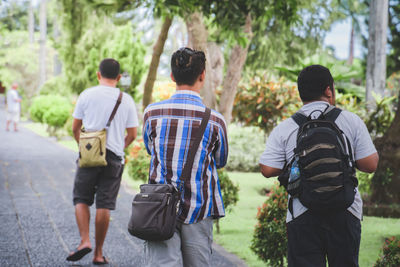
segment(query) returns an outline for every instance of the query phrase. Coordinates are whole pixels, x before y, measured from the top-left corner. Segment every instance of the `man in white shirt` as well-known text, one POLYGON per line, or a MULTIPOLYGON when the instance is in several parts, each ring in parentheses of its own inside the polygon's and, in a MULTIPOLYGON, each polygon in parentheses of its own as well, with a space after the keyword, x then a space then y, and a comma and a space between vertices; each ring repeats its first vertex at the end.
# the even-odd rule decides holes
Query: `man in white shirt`
POLYGON ((13 121, 14 127, 14 131, 18 131, 18 124, 20 117, 20 105, 21 99, 17 91, 18 87, 18 86, 17 82, 12 85, 12 89, 7 92, 7 114, 6 131, 9 131, 9 126, 13 121))
MULTIPOLYGON (((108 260, 103 255, 102 249, 110 219, 110 210, 114 210, 119 189, 124 165, 124 148, 130 145, 137 135, 138 118, 134 101, 130 95, 123 93, 121 102, 107 131, 106 150, 107 167, 96 167, 78 168, 75 179, 73 194, 73 200, 75 207, 76 219, 80 234, 81 241, 77 249, 67 257, 67 261, 78 261, 92 250, 89 234, 90 213, 89 208, 93 203, 96 195, 95 248, 93 259, 95 265, 107 264, 108 260)), ((73 131, 75 139, 79 143, 80 132, 83 124, 86 131, 98 131, 104 129, 120 94, 120 90, 116 86, 121 76, 119 62, 108 57, 101 62, 97 74, 99 85, 85 90, 79 96, 73 115, 73 131)))
MULTIPOLYGON (((320 215, 310 211, 297 198, 293 198, 292 212, 287 211, 288 251, 288 266, 326 266, 326 257, 330 266, 358 266, 358 256, 361 234, 362 204, 360 194, 356 188, 354 201, 348 209, 340 212, 330 212, 320 215)), ((309 116, 313 111, 318 110, 322 112, 330 105, 335 105, 335 92, 333 84, 333 79, 328 69, 319 65, 311 65, 302 70, 297 80, 300 97, 304 105, 300 110, 304 115, 309 116)), ((274 128, 267 140, 266 148, 259 161, 262 174, 267 178, 281 174, 284 165, 293 159, 299 126, 291 117, 274 128)), ((376 170, 378 162, 378 155, 364 123, 356 114, 342 110, 335 122, 348 138, 352 148, 356 165, 359 170, 370 173, 376 170)), ((318 116, 321 112, 315 112, 318 116)))

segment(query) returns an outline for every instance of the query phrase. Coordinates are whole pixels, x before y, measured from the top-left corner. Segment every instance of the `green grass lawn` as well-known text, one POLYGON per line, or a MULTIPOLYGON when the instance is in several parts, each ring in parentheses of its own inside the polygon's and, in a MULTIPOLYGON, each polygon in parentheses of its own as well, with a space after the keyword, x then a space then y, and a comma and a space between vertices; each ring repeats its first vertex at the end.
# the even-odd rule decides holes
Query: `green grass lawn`
MULTIPOLYGON (((239 197, 239 201, 231 213, 228 213, 226 217, 220 220, 221 234, 214 233, 214 240, 226 249, 244 259, 250 267, 262 266, 266 266, 265 263, 257 259, 256 255, 250 250, 250 246, 256 221, 257 207, 261 205, 266 198, 259 193, 262 188, 269 187, 276 181, 276 178, 265 179, 262 175, 257 173, 244 173, 234 172, 229 174, 230 179, 240 185, 239 197)), ((372 217, 364 217, 362 224, 362 238, 361 242, 359 263, 361 267, 368 267, 373 266, 380 253, 384 238, 393 235, 400 235, 400 219, 392 219, 372 217)))

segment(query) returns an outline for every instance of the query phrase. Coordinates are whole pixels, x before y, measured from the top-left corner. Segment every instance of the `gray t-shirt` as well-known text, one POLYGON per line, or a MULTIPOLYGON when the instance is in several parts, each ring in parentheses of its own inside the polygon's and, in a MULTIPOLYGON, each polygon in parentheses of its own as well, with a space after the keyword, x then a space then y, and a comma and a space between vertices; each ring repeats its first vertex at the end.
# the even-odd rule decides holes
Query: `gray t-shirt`
MULTIPOLYGON (((296 146, 297 133, 299 127, 293 119, 289 118, 281 123, 273 129, 267 140, 265 150, 261 156, 259 163, 271 167, 279 169, 283 169, 286 162, 290 162, 294 154, 293 150, 296 146)), ((338 117, 335 122, 348 138, 351 144, 355 161, 369 156, 377 152, 365 124, 356 114, 343 110, 338 117)), ((359 192, 357 188, 354 202, 348 209, 352 214, 361 220, 362 218, 362 200, 359 192)), ((304 105, 300 110, 308 116, 313 110, 325 110, 329 103, 322 101, 316 101, 304 105)), ((297 197, 293 201, 293 211, 294 217, 297 217, 307 210, 300 202, 297 197)), ((293 218, 288 210, 286 222, 290 222, 293 218)), ((314 112, 312 115, 319 116, 320 112, 314 112)))
MULTIPOLYGON (((82 120, 86 131, 98 131, 104 129, 115 105, 119 95, 120 90, 117 88, 100 85, 85 90, 81 93, 76 104, 73 116, 74 118, 82 120)), ((127 93, 123 93, 122 100, 113 120, 107 130, 107 135, 106 148, 112 151, 116 154, 122 157, 124 156, 125 132, 126 128, 138 127, 138 118, 135 104, 131 96, 127 93)))

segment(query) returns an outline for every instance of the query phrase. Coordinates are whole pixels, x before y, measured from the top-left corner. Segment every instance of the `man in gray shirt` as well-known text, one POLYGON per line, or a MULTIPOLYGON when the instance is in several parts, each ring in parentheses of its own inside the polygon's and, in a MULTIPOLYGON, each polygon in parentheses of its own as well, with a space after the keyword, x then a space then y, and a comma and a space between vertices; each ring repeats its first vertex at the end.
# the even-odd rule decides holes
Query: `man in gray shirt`
MULTIPOLYGON (((322 216, 309 211, 297 198, 293 198, 293 212, 287 212, 288 250, 288 266, 326 266, 326 258, 328 258, 329 266, 358 266, 358 256, 361 234, 362 200, 356 187, 355 200, 348 209, 342 212, 331 212, 322 216)), ((299 111, 308 116, 315 110, 323 111, 330 105, 335 105, 335 93, 332 76, 327 68, 319 65, 311 65, 302 70, 297 80, 300 97, 304 105, 299 111)), ((289 118, 273 129, 267 141, 266 148, 259 161, 262 174, 266 177, 272 177, 281 174, 285 164, 291 161, 294 155, 294 150, 296 146, 297 134, 299 127, 293 119, 289 118)), ((336 119, 335 123, 342 130, 349 140, 353 151, 356 167, 361 171, 371 173, 376 170, 379 158, 364 122, 355 114, 343 110, 336 119)))

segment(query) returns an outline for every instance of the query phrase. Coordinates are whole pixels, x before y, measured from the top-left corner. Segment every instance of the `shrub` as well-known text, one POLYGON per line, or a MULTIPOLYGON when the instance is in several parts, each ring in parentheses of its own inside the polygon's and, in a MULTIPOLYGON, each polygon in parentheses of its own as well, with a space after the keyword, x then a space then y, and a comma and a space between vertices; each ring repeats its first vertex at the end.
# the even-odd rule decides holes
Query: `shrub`
POLYGON ((156 82, 152 95, 152 102, 158 102, 164 100, 169 99, 176 90, 176 86, 175 82, 169 81, 159 81, 161 82, 156 82))
POLYGON ((51 136, 55 136, 58 129, 64 126, 70 116, 72 111, 72 107, 68 100, 64 97, 56 95, 42 95, 34 98, 30 111, 31 118, 35 121, 49 125, 47 131, 51 136))
POLYGON ((128 173, 130 177, 134 180, 141 181, 145 183, 148 181, 149 175, 150 162, 151 158, 147 152, 144 144, 143 139, 138 139, 133 142, 129 149, 127 159, 128 173))
POLYGON ((389 238, 386 238, 382 249, 382 253, 380 257, 376 262, 374 266, 375 267, 386 267, 391 266, 395 267, 396 266, 400 266, 400 238, 398 235, 397 237, 393 236, 389 238))
POLYGON ((252 241, 251 248, 260 259, 272 266, 283 266, 287 253, 287 240, 285 220, 286 220, 287 204, 287 194, 286 189, 276 184, 267 195, 268 197, 262 206, 258 208, 257 218, 258 223, 255 227, 252 241))
POLYGON ((233 110, 233 118, 238 121, 250 126, 256 126, 262 129, 265 133, 269 133, 280 121, 289 117, 301 107, 301 101, 296 87, 293 83, 287 82, 282 79, 276 82, 270 80, 265 76, 256 76, 247 83, 240 86, 237 93, 233 110))
POLYGON ((219 169, 218 171, 218 175, 220 183, 220 186, 222 194, 225 210, 228 212, 230 212, 236 204, 239 199, 239 195, 238 194, 239 190, 239 186, 233 183, 230 179, 228 173, 225 169, 219 169))
POLYGON ((69 117, 70 117, 70 113, 71 107, 67 105, 62 105, 60 106, 53 106, 48 109, 44 114, 43 117, 43 121, 50 126, 57 128, 64 126, 64 125, 69 117))
POLYGON ((259 171, 259 164, 258 164, 260 156, 265 148, 265 135, 259 128, 255 127, 242 127, 239 125, 233 123, 229 125, 228 131, 229 153, 228 162, 225 168, 229 171, 254 172, 259 171))

